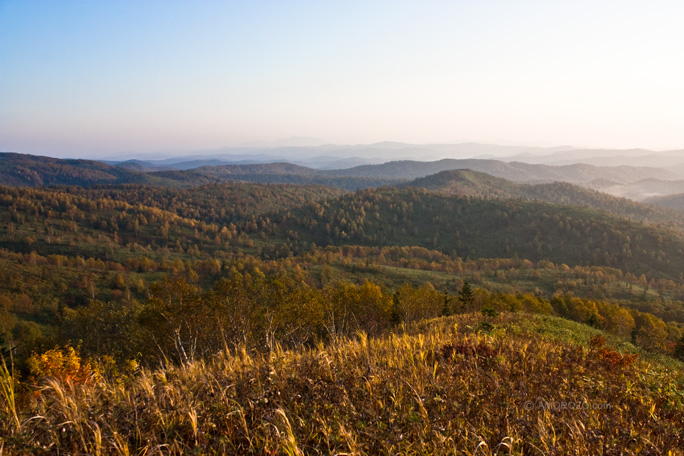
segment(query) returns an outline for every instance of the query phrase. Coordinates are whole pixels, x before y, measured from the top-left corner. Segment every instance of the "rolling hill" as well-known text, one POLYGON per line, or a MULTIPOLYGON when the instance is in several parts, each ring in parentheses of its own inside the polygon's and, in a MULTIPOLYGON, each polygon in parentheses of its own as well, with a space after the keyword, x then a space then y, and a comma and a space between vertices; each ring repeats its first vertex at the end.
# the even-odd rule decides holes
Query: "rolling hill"
POLYGON ((56 185, 83 185, 133 183, 158 183, 158 180, 146 174, 132 170, 113 166, 101 162, 90 160, 65 160, 48 157, 11 153, 0 153, 0 180, 5 185, 34 187, 56 185))
POLYGON ((506 162, 495 160, 469 159, 459 160, 449 159, 430 162, 408 161, 394 161, 379 165, 365 165, 343 170, 328 171, 327 173, 340 176, 377 177, 401 179, 413 179, 437 173, 443 171, 457 169, 470 169, 517 182, 539 182, 562 181, 574 183, 584 183, 601 178, 607 179, 620 183, 627 183, 649 178, 668 179, 677 180, 678 175, 659 168, 621 166, 611 167, 600 167, 582 164, 577 164, 560 166, 540 165, 517 162, 506 162))
POLYGON ((658 228, 593 209, 534 201, 485 199, 443 195, 421 189, 384 188, 379 190, 369 189, 307 206, 290 214, 271 217, 280 232, 286 234, 290 242, 314 242, 318 245, 422 246, 465 258, 501 258, 515 256, 536 261, 545 259, 570 265, 598 265, 614 267, 639 274, 643 273, 678 279, 684 267, 684 239, 674 231, 658 228))
POLYGON ((631 182, 622 183, 613 181, 606 179, 600 179, 587 183, 586 186, 595 190, 616 196, 628 198, 637 201, 647 202, 648 198, 653 198, 684 193, 684 180, 669 180, 662 178, 649 178, 631 182))
POLYGON ((106 199, 170 212, 180 217, 211 223, 226 225, 250 220, 254 217, 265 216, 281 211, 288 211, 310 203, 342 195, 344 191, 334 188, 316 185, 308 186, 281 184, 262 184, 239 182, 227 182, 186 188, 158 187, 134 184, 97 186, 85 188, 71 187, 67 188, 61 187, 50 189, 57 194, 67 191, 71 195, 83 197, 92 200, 106 199))
POLYGON ((646 199, 645 202, 649 204, 677 210, 678 211, 684 211, 684 193, 678 193, 680 194, 675 194, 663 196, 651 197, 646 199))
POLYGON ((684 214, 664 207, 655 207, 650 204, 639 203, 629 199, 617 197, 565 182, 558 182, 539 184, 522 184, 470 170, 451 170, 420 178, 404 185, 412 187, 423 188, 445 194, 468 196, 478 198, 519 199, 533 201, 539 201, 570 206, 588 207, 606 211, 615 215, 645 222, 661 224, 684 231, 684 214))
POLYGON ((348 176, 343 173, 339 175, 325 171, 318 170, 288 163, 270 163, 264 164, 207 166, 183 171, 168 171, 154 172, 149 174, 163 179, 177 182, 181 185, 196 185, 199 181, 203 184, 209 183, 235 181, 258 183, 265 183, 311 185, 324 185, 351 191, 372 187, 395 184, 404 180, 399 179, 369 176, 348 176))
MULTIPOLYGON (((433 188, 463 188, 465 181, 472 196, 451 196, 408 187, 361 191, 341 196, 330 189, 304 190, 300 198, 295 190, 289 203, 272 193, 289 192, 288 187, 223 187, 217 184, 196 190, 116 189, 73 190, 74 196, 79 195, 106 207, 113 198, 127 205, 128 214, 121 220, 120 214, 88 214, 91 219, 82 229, 97 232, 100 226, 107 227, 99 236, 110 240, 113 232, 127 227, 132 239, 143 240, 147 231, 153 244, 170 246, 168 236, 160 238, 164 217, 146 215, 137 223, 132 213, 139 204, 145 214, 171 210, 184 219, 182 225, 214 223, 219 226, 204 228, 210 237, 196 243, 214 251, 211 239, 221 227, 234 222, 245 236, 266 231, 272 238, 266 247, 287 246, 301 251, 314 241, 317 245, 420 246, 466 258, 504 258, 515 256, 536 261, 545 259, 570 265, 597 265, 614 267, 635 273, 677 279, 684 268, 684 241, 675 232, 624 219, 628 217, 651 222, 666 218, 664 209, 654 209, 583 190, 568 184, 551 184, 524 186, 470 171, 442 174, 418 182, 433 188), (262 206, 259 212, 250 211, 245 205, 262 206), (143 220, 158 220, 144 228, 143 220), (276 204, 263 206, 268 199, 276 204), (567 206, 561 204, 583 205, 588 207, 567 206)), ((44 231, 45 221, 31 212, 32 203, 27 203, 27 214, 37 225, 11 244, 3 244, 8 248, 30 251, 44 241, 32 245, 24 240, 44 231)), ((55 199, 36 193, 45 207, 35 214, 64 213, 55 199)), ((62 253, 71 249, 69 245, 46 242, 47 253, 62 253)), ((287 177, 290 170, 303 171, 291 165, 277 164, 276 168, 287 177)), ((261 165, 256 165, 260 176, 279 176, 266 173, 261 165)), ((92 212, 84 199, 84 213, 92 212)), ((99 253, 108 251, 104 245, 96 249, 99 253)), ((56 192, 71 193, 67 188, 56 192)))

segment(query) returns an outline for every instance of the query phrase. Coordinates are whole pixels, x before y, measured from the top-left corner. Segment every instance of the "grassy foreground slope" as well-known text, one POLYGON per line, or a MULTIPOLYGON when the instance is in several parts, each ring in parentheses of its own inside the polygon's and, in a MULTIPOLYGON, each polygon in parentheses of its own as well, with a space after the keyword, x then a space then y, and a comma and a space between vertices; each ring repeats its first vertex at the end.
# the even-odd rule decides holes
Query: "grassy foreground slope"
POLYGON ((308 349, 285 351, 275 348, 270 354, 254 356, 244 351, 164 369, 140 371, 131 378, 95 381, 77 387, 47 378, 40 392, 19 400, 15 416, 5 396, 0 401, 0 447, 10 454, 336 454, 622 454, 684 454, 684 398, 683 389, 684 371, 680 362, 643 354, 637 359, 628 353, 636 348, 609 336, 606 343, 597 330, 554 317, 507 313, 495 318, 468 314, 418 323, 402 332, 371 340, 361 333, 357 338, 308 349))

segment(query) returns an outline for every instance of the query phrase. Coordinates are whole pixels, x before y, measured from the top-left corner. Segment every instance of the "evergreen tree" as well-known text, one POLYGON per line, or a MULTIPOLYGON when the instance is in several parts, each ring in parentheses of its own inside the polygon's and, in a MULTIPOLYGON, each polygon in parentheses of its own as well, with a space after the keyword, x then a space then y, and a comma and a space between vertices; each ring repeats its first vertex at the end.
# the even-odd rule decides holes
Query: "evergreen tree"
POLYGON ((461 302, 461 306, 464 311, 472 308, 474 301, 474 295, 472 289, 468 280, 466 279, 463 284, 459 292, 459 301, 461 302))
POLYGON ((390 310, 390 323, 393 325, 397 325, 403 322, 404 319, 398 292, 393 293, 393 301, 390 310))
POLYGON ((452 315, 452 313, 450 303, 452 299, 449 295, 448 291, 445 291, 444 295, 443 296, 443 305, 441 313, 442 316, 448 316, 452 315))
POLYGON ((674 357, 683 361, 684 361, 684 336, 682 336, 678 342, 675 348, 674 355, 674 357))

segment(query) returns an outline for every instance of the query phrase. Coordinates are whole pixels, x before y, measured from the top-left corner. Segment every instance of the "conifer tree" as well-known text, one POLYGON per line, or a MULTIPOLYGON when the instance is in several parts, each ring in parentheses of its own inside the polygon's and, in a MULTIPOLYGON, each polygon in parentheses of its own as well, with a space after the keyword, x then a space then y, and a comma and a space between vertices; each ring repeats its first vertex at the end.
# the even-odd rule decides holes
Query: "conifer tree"
POLYGON ((393 295, 393 301, 390 310, 390 321, 392 325, 397 325, 403 322, 403 314, 399 297, 399 293, 396 291, 393 295))
POLYGON ((464 311, 470 309, 474 302, 474 297, 472 289, 468 280, 466 279, 463 284, 459 292, 459 301, 461 302, 461 306, 464 311))
POLYGON ((675 348, 674 355, 677 359, 684 361, 684 336, 682 336, 678 342, 675 348))
POLYGON ((449 295, 448 291, 445 291, 444 295, 443 296, 443 305, 441 313, 442 316, 448 316, 452 315, 451 306, 450 308, 450 303, 452 299, 449 295))

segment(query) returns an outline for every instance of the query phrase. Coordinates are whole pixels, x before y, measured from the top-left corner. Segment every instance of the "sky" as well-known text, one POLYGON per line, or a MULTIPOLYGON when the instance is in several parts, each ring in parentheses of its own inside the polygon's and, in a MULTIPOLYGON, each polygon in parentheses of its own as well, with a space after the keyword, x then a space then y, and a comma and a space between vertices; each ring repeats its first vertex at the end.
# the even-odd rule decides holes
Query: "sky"
POLYGON ((495 143, 567 145, 610 148, 684 149, 684 1, 581 0, 486 0, 414 1, 390 0, 262 1, 202 1, 0 0, 0 150, 65 157, 100 157, 132 152, 191 151, 274 141, 292 137, 313 137, 334 145, 397 141, 421 144, 472 141, 495 143))

